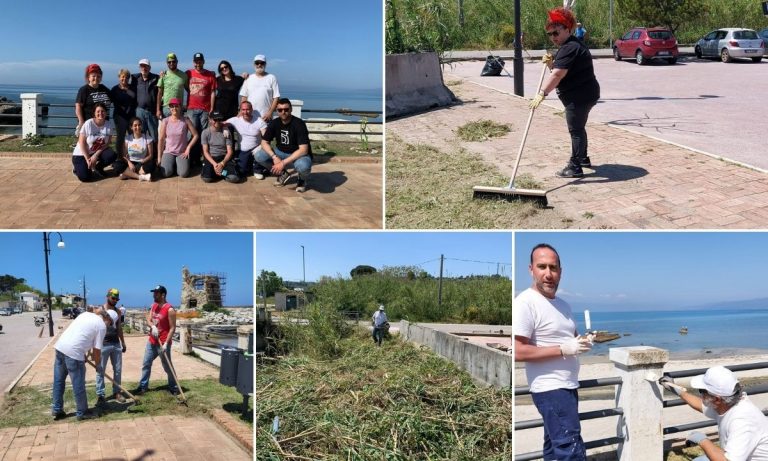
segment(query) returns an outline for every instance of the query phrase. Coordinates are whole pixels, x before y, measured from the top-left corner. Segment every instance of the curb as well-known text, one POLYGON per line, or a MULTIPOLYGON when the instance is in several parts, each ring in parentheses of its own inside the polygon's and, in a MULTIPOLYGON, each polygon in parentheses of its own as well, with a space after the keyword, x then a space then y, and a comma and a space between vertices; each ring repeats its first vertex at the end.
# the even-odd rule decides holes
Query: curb
MULTIPOLYGON (((315 154, 316 159, 316 163, 320 164, 325 163, 346 163, 369 164, 376 164, 381 163, 381 157, 347 156, 340 157, 336 156, 327 158, 320 154, 315 154)), ((72 154, 70 153, 48 152, 0 152, 0 158, 70 158, 72 154)))
POLYGON ((245 423, 242 423, 235 419, 231 414, 219 409, 215 409, 210 412, 210 416, 213 421, 245 448, 253 455, 253 441, 254 431, 249 428, 245 423))
POLYGON ((48 342, 38 353, 23 370, 11 383, 3 392, 3 398, 9 393, 13 390, 23 376, 25 375, 38 359, 43 352, 47 350, 51 343, 56 339, 58 335, 58 330, 56 334, 50 338, 48 342))

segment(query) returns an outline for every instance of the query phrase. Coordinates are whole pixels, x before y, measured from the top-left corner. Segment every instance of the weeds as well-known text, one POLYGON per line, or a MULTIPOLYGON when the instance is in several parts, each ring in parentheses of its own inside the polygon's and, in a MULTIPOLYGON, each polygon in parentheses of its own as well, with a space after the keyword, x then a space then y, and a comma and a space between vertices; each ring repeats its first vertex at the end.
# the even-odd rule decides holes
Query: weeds
POLYGON ((507 124, 499 124, 490 120, 481 120, 473 122, 469 122, 457 129, 456 133, 459 138, 464 141, 484 141, 496 137, 500 137, 510 132, 510 126, 507 124))

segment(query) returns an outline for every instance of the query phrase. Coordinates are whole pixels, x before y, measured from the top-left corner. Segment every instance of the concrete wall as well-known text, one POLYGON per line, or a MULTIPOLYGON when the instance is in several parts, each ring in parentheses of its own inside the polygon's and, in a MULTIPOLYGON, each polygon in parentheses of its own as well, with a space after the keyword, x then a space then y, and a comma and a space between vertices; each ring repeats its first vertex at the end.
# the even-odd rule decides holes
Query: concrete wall
POLYGON ((387 118, 423 111, 432 108, 445 106, 453 103, 456 99, 452 92, 444 85, 439 60, 435 52, 423 53, 393 54, 386 56, 386 89, 385 93, 387 118))
POLYGON ((457 336, 409 322, 405 320, 400 321, 400 334, 403 339, 427 346, 436 353, 450 360, 469 373, 477 382, 501 388, 510 388, 512 384, 512 375, 514 368, 513 355, 466 341, 457 336))

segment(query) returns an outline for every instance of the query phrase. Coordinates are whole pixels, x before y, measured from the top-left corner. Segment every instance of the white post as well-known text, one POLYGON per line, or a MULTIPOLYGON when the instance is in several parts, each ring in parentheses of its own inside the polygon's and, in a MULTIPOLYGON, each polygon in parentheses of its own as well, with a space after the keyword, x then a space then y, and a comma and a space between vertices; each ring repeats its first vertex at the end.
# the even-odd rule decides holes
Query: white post
POLYGON ((623 416, 618 419, 617 436, 624 436, 624 442, 618 445, 618 461, 647 460, 663 459, 662 394, 658 383, 645 380, 652 374, 658 379, 662 374, 663 367, 670 357, 667 350, 646 346, 611 348, 608 354, 622 380, 616 396, 616 406, 623 409, 623 416))
POLYGON ((20 95, 22 102, 22 136, 25 137, 30 134, 35 135, 40 134, 40 129, 38 124, 39 104, 42 100, 42 94, 38 93, 24 93, 20 95))
POLYGON ((299 100, 291 99, 292 112, 291 110, 291 112, 293 116, 300 118, 302 118, 302 108, 304 104, 304 100, 299 100))
POLYGON ((237 327, 238 341, 237 348, 247 351, 248 347, 248 342, 250 334, 254 331, 253 325, 242 325, 237 327))
POLYGON ((191 328, 193 324, 193 320, 187 319, 177 319, 177 328, 179 332, 179 344, 178 344, 181 354, 188 354, 192 353, 192 333, 191 328))

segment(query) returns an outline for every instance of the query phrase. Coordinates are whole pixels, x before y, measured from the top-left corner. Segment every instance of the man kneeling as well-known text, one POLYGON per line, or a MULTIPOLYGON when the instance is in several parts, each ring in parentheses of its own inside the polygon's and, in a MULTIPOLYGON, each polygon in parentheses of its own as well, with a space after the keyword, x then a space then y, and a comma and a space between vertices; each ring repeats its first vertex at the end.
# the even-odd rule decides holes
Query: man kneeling
MULTIPOLYGON (((277 180, 274 186, 284 186, 288 181, 291 175, 288 169, 292 164, 299 176, 296 191, 301 193, 306 191, 312 165, 312 154, 307 127, 305 121, 291 115, 292 105, 288 98, 280 98, 277 104, 278 117, 270 122, 262 137, 262 150, 256 153, 256 162, 276 176, 277 180), (276 146, 274 150, 270 144, 273 139, 276 139, 276 146)), ((264 174, 255 174, 256 179, 264 179, 264 174)))
POLYGON ((231 160, 233 156, 233 136, 231 130, 223 125, 224 115, 215 110, 211 115, 214 124, 205 129, 202 134, 201 141, 205 160, 201 175, 203 181, 207 183, 212 182, 218 178, 224 178, 227 182, 236 183, 240 181, 235 168, 235 162, 231 160))

